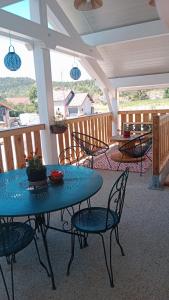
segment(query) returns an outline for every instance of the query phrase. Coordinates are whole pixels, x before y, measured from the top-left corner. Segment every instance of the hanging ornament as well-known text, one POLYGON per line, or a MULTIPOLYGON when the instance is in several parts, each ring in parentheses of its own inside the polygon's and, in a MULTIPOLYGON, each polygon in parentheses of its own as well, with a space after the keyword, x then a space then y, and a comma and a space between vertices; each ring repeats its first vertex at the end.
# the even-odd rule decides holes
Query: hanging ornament
POLYGON ((9 50, 8 54, 4 57, 4 63, 7 69, 9 69, 11 71, 15 71, 19 69, 21 65, 21 60, 19 56, 15 53, 15 49, 13 45, 11 43, 11 36, 9 32, 10 43, 9 50))
POLYGON ((9 47, 9 51, 7 55, 4 58, 4 63, 7 69, 9 69, 11 71, 15 71, 19 69, 21 65, 21 60, 19 56, 15 53, 15 49, 11 44, 9 47))
POLYGON ((70 71, 70 77, 74 80, 78 80, 81 76, 81 72, 79 68, 78 69, 78 64, 77 64, 74 56, 74 63, 71 70, 70 71))
POLYGON ((81 72, 79 68, 77 67, 73 67, 70 71, 70 77, 75 80, 78 80, 80 78, 81 74, 81 72))

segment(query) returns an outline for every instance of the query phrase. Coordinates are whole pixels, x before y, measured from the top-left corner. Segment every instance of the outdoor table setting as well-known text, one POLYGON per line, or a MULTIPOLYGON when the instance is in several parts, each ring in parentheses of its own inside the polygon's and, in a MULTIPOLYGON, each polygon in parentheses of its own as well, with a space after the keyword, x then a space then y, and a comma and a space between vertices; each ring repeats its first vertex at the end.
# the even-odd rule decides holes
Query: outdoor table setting
POLYGON ((46 165, 47 175, 46 183, 38 186, 29 183, 27 173, 27 169, 24 168, 10 171, 0 174, 0 185, 1 189, 0 198, 0 218, 11 217, 10 218, 28 216, 35 216, 42 237, 48 263, 53 290, 55 286, 54 276, 50 259, 46 237, 46 233, 49 228, 65 232, 70 234, 70 231, 62 228, 55 228, 45 221, 45 214, 48 213, 61 210, 65 208, 68 208, 87 200, 99 191, 102 186, 103 182, 102 176, 94 170, 80 166, 62 165, 46 165), (62 175, 59 181, 54 182, 50 177, 59 173, 64 175, 62 175))

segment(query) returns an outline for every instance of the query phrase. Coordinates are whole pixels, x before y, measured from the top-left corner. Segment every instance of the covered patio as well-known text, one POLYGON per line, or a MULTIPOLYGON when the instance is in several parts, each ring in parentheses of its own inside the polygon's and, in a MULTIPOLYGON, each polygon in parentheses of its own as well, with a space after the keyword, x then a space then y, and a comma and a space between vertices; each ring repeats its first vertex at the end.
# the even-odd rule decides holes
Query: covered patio
MULTIPOLYGON (((141 177, 130 172, 128 183, 124 209, 121 223, 119 228, 120 232, 121 242, 124 248, 125 254, 123 258, 113 236, 113 245, 112 254, 115 285, 114 289, 110 288, 103 256, 103 251, 100 245, 100 241, 98 237, 92 236, 88 241, 89 247, 80 250, 77 242, 75 256, 70 275, 66 276, 67 265, 70 255, 70 236, 63 233, 57 233, 53 231, 48 231, 48 242, 56 283, 56 292, 51 289, 50 279, 46 275, 44 271, 38 263, 34 245, 32 244, 16 256, 17 262, 14 267, 15 275, 16 299, 28 300, 53 299, 65 300, 66 299, 74 300, 81 299, 110 299, 115 298, 119 300, 128 299, 167 300, 169 296, 168 283, 168 266, 169 260, 168 245, 169 241, 168 228, 169 224, 167 211, 169 210, 168 193, 168 188, 162 191, 148 190, 147 184, 150 174, 141 177)), ((109 192, 112 184, 119 174, 119 172, 103 171, 99 173, 103 176, 104 184, 100 191, 92 200, 92 205, 106 205, 109 192)), ((3 267, 10 287, 10 276, 9 267, 4 259, 3 267)), ((52 224, 59 224, 60 216, 59 212, 52 215, 52 224)), ((4 289, 0 279, 0 299, 6 300, 4 289)), ((41 250, 43 248, 41 238, 38 241, 41 250)), ((46 257, 42 254, 42 258, 46 257)))
MULTIPOLYGON (((94 136, 109 144, 113 135, 122 128, 122 124, 126 122, 153 122, 153 167, 143 176, 133 173, 129 173, 124 210, 119 230, 122 244, 126 255, 122 257, 118 247, 113 240, 113 269, 115 280, 115 289, 110 288, 106 272, 102 250, 97 237, 89 238, 89 247, 82 249, 76 244, 76 253, 70 275, 66 277, 66 269, 70 254, 70 235, 49 230, 47 234, 52 265, 56 283, 56 292, 51 289, 50 280, 37 263, 35 250, 32 244, 19 254, 15 266, 15 279, 16 299, 71 299, 124 299, 161 299, 165 300, 169 299, 168 278, 168 265, 169 261, 168 246, 169 241, 168 228, 168 188, 161 189, 161 185, 168 172, 169 144, 169 123, 168 110, 162 111, 148 111, 122 112, 118 111, 118 89, 130 87, 167 86, 169 74, 168 60, 169 56, 169 30, 161 21, 155 6, 150 6, 147 1, 134 0, 118 1, 104 0, 102 8, 85 12, 78 11, 74 6, 74 1, 50 0, 29 0, 30 14, 30 19, 26 19, 3 10, 7 5, 25 1, 21 0, 0 0, 0 35, 6 36, 10 33, 13 39, 19 40, 26 45, 29 50, 33 51, 38 92, 38 104, 41 124, 27 127, 1 131, 0 136, 2 143, 0 155, 0 170, 4 172, 25 167, 25 156, 37 149, 38 155, 42 155, 44 164, 57 164, 59 155, 63 149, 75 145, 70 136, 74 130, 94 136), (50 129, 54 114, 53 94, 50 55, 51 49, 75 56, 97 82, 106 97, 109 109, 108 113, 73 119, 68 119, 68 130, 63 134, 51 134, 50 129), (151 180, 153 189, 148 188, 151 180)), ((120 173, 112 171, 97 171, 103 176, 103 188, 90 200, 97 206, 106 205, 110 189, 120 173)), ((60 212, 52 214, 51 223, 57 227, 60 223, 60 212)), ((10 276, 9 267, 4 259, 2 264, 7 280, 10 287, 10 276)), ((0 299, 5 300, 5 292, 0 279, 0 299)), ((42 241, 40 237, 38 243, 41 247, 42 241)), ((64 215, 65 219, 69 219, 70 215, 64 215)))

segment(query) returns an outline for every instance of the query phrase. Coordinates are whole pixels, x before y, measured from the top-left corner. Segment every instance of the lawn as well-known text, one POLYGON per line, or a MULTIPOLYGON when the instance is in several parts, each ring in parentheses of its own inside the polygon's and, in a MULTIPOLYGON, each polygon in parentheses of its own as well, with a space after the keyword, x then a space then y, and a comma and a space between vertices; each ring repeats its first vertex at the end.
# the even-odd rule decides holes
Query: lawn
POLYGON ((119 109, 151 109, 166 108, 168 107, 169 109, 169 98, 165 99, 150 99, 140 100, 124 101, 123 102, 119 101, 119 109))

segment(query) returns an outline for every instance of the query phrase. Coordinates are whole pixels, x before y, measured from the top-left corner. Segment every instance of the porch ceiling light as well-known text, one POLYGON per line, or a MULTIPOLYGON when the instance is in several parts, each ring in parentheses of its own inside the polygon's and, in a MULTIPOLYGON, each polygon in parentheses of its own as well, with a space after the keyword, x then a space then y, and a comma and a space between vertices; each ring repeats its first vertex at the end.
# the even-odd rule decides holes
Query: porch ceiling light
POLYGON ((86 11, 99 8, 102 7, 103 3, 103 1, 101 0, 75 0, 74 3, 74 7, 79 10, 82 11, 86 11))

